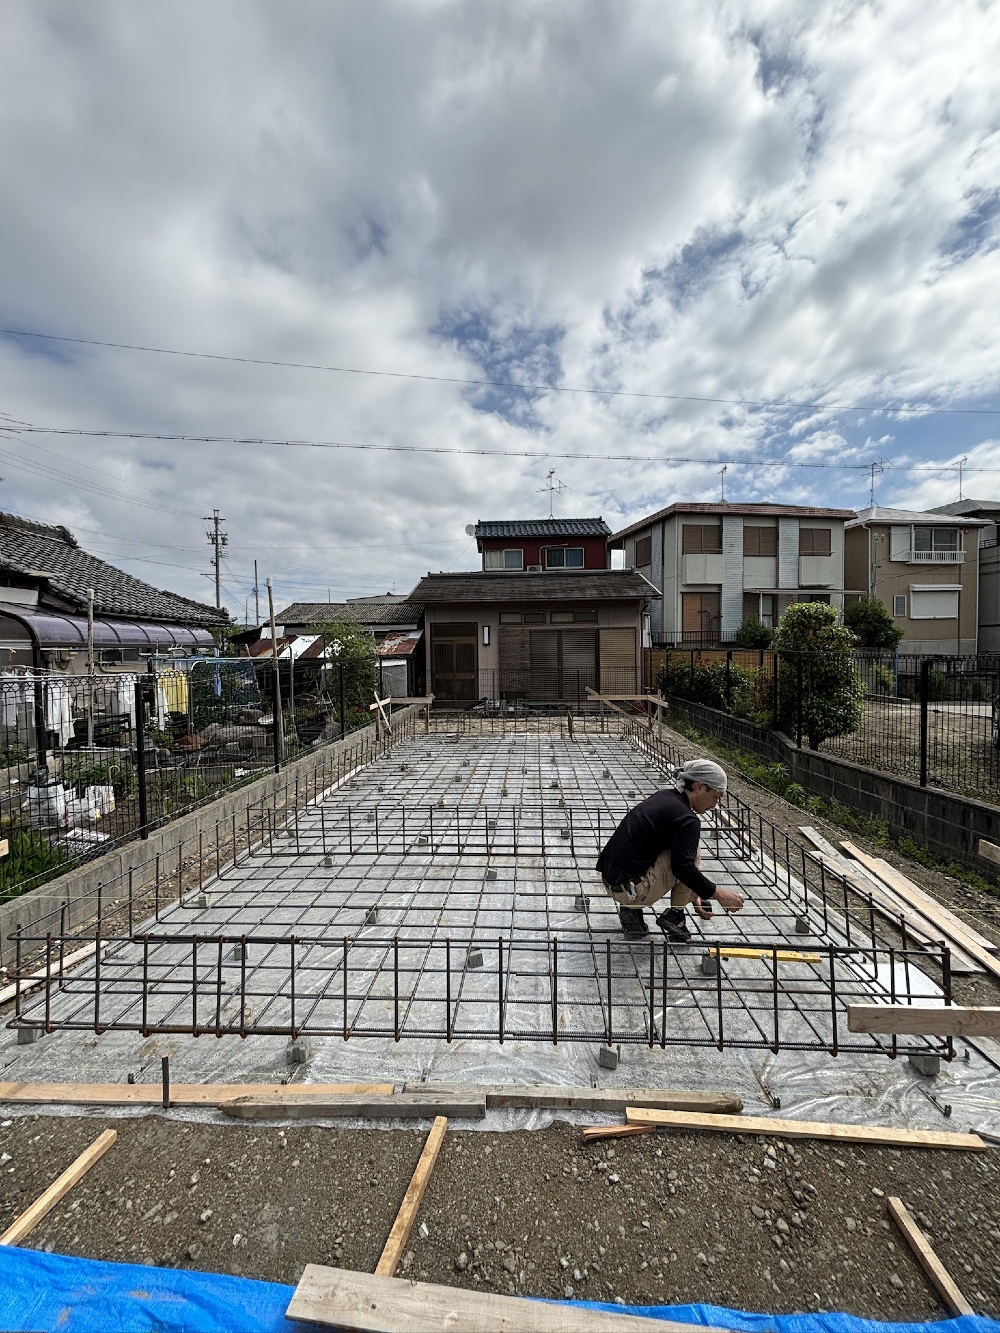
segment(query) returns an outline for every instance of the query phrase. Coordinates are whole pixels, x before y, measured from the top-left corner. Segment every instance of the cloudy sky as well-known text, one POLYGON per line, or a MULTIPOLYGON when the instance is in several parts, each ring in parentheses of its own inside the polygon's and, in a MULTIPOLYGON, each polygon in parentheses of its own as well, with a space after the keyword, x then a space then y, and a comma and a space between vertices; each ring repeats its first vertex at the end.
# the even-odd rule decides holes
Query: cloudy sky
POLYGON ((211 601, 205 516, 219 509, 228 535, 224 600, 238 620, 253 609, 253 562, 274 579, 278 603, 409 589, 424 571, 476 567, 467 522, 548 514, 547 472, 555 470, 557 516, 602 514, 614 529, 672 501, 718 499, 723 477, 727 499, 866 505, 873 478, 878 503, 921 507, 958 498, 960 458, 965 496, 1000 497, 1000 371, 995 344, 1000 295, 1000 5, 989 0, 575 0, 217 0, 138 5, 132 0, 6 0, 0 20, 0 392, 0 509, 70 526, 84 546, 157 585, 211 601))

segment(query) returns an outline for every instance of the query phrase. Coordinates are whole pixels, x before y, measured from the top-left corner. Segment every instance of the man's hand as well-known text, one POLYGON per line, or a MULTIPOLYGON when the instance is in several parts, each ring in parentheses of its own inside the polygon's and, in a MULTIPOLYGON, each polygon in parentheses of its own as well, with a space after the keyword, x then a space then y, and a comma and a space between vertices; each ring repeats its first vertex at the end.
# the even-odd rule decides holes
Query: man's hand
POLYGON ((738 912, 744 905, 744 896, 737 891, 719 887, 713 896, 712 901, 717 903, 728 913, 738 912))

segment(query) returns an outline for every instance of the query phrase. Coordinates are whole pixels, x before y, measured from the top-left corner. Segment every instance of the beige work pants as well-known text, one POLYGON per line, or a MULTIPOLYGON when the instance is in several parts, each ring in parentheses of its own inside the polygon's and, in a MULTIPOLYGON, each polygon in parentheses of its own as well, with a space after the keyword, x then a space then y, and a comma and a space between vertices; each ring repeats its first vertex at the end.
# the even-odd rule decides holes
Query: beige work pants
MULTIPOLYGON (((606 891, 617 903, 638 909, 658 902, 669 894, 671 907, 684 907, 696 900, 697 895, 675 877, 670 867, 671 854, 668 849, 660 855, 643 878, 635 886, 636 897, 630 898, 622 891, 616 891, 605 885, 606 891)), ((696 856, 696 864, 700 866, 700 848, 696 856)))

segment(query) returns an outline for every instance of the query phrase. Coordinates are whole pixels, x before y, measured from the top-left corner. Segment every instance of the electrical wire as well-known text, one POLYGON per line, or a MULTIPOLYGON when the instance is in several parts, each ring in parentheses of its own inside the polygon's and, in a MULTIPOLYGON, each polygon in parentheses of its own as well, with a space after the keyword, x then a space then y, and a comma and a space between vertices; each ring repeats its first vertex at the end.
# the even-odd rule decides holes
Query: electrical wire
POLYGON ((236 356, 0 328, 0 335, 169 356, 248 365, 288 368, 343 374, 453 384, 471 387, 502 388, 524 392, 582 394, 600 397, 619 397, 665 401, 689 402, 785 411, 820 411, 833 414, 883 412, 911 415, 1000 415, 1000 409, 948 408, 883 404, 834 407, 818 402, 772 401, 647 392, 577 386, 563 386, 459 377, 236 356))
MULTIPOLYGON (((142 441, 149 440, 177 443, 217 444, 324 450, 342 450, 437 455, 455 455, 494 458, 560 459, 582 461, 618 461, 638 463, 681 464, 779 469, 871 471, 872 461, 855 463, 788 460, 777 458, 716 458, 662 455, 563 452, 555 450, 478 449, 460 446, 426 446, 276 438, 123 431, 97 429, 27 426, 19 429, 32 433, 53 435, 142 441)), ((918 464, 883 460, 875 465, 884 470, 936 473, 953 472, 958 466, 958 462, 918 464)), ((963 465, 965 473, 1000 473, 1000 468, 975 467, 963 465)))

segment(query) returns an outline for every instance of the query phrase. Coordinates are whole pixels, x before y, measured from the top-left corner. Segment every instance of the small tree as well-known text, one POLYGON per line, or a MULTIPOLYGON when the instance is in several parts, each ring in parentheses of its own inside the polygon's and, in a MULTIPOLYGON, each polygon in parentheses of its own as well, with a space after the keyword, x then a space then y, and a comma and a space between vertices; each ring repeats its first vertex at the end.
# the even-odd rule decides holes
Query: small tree
POLYGON ((838 625, 836 609, 822 603, 795 603, 786 611, 774 636, 773 647, 779 656, 778 701, 778 725, 791 732, 796 731, 801 718, 801 730, 812 749, 817 749, 823 740, 855 731, 862 721, 864 710, 864 686, 853 659, 855 636, 850 630, 838 625))
POLYGON ((327 674, 328 692, 339 711, 340 689, 340 675, 343 671, 345 712, 348 716, 339 718, 343 733, 354 728, 348 724, 363 725, 369 720, 368 709, 378 682, 378 669, 375 638, 371 630, 351 619, 341 619, 312 625, 309 632, 323 636, 327 664, 331 669, 327 674))
POLYGON ((896 623, 882 602, 871 597, 863 597, 844 606, 843 619, 844 625, 854 633, 861 647, 871 649, 895 649, 903 636, 903 630, 896 623))
POLYGON ((734 646, 743 649, 766 649, 771 645, 773 637, 773 630, 757 618, 745 621, 736 632, 734 640, 734 646))

